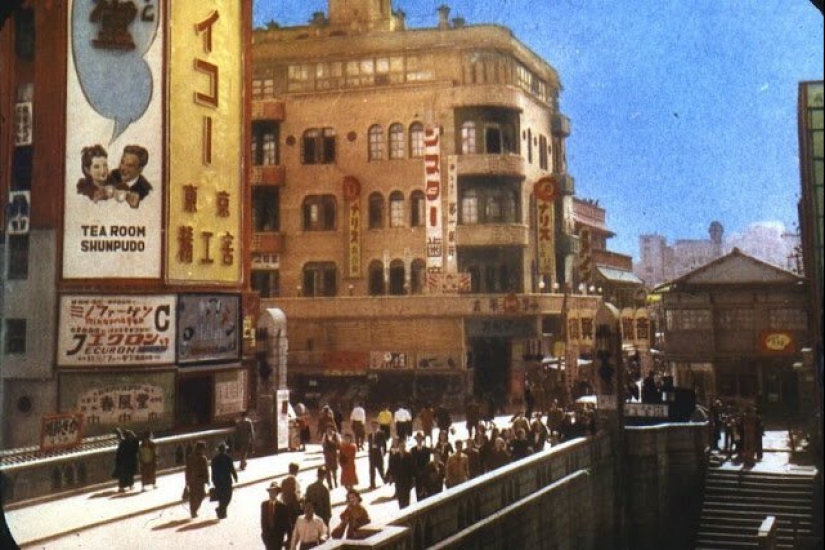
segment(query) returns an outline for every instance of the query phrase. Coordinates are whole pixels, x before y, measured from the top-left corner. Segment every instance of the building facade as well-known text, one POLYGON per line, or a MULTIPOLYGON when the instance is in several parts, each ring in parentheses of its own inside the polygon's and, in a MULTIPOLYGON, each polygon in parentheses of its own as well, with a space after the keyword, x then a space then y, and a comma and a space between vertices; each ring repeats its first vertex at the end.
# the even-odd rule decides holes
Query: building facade
POLYGON ((244 293, 249 228, 243 213, 248 152, 245 46, 251 27, 251 2, 107 2, 72 0, 68 2, 17 2, 0 30, 0 230, 3 261, 0 403, 0 447, 38 445, 46 449, 77 442, 81 436, 111 433, 116 427, 167 432, 217 425, 230 420, 247 407, 252 382, 254 331, 246 313, 255 302, 244 293))
MULTIPOLYGON (((565 146, 570 124, 559 108, 560 81, 557 72, 499 25, 469 25, 442 6, 436 28, 410 29, 388 0, 330 0, 328 14, 316 13, 307 26, 256 30, 253 39, 252 285, 261 293, 263 305, 281 307, 290 322, 290 388, 308 402, 361 399, 373 402, 405 400, 458 403, 469 394, 502 403, 520 399, 526 362, 551 352, 561 338, 563 291, 576 277, 578 240, 573 229, 573 178, 567 173, 565 146)), ((577 294, 568 300, 592 305, 596 297, 577 294)))
POLYGON ((707 405, 717 398, 730 403, 758 403, 768 415, 792 415, 800 412, 800 379, 795 365, 801 362, 803 349, 809 346, 808 317, 809 306, 804 279, 798 275, 766 263, 735 249, 731 252, 660 287, 660 320, 663 337, 659 343, 662 363, 673 376, 676 386, 696 390, 698 401, 707 405))

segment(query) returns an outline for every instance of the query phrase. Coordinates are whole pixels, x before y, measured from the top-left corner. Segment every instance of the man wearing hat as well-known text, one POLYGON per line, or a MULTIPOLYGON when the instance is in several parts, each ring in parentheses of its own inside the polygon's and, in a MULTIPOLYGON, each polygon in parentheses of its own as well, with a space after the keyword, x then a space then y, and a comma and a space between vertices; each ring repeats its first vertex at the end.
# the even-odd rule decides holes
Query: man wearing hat
POLYGON ((269 498, 261 503, 261 536, 266 549, 269 550, 280 550, 283 548, 284 540, 290 527, 290 509, 278 498, 281 491, 281 489, 277 481, 273 481, 267 489, 269 498))

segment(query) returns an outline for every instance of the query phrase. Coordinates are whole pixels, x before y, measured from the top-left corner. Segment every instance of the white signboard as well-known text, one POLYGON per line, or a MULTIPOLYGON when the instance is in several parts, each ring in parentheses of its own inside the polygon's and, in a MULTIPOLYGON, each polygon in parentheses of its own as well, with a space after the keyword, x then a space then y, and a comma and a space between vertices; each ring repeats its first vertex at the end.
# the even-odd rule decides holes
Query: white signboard
MULTIPOLYGON (((441 157, 439 127, 435 126, 426 128, 424 140, 425 148, 424 166, 426 219, 426 268, 428 275, 442 275, 444 267, 444 243, 442 211, 441 157)), ((431 292, 435 290, 431 288, 431 292)))
POLYGON ((235 416, 246 409, 247 393, 247 371, 243 369, 238 369, 233 371, 217 373, 215 376, 215 409, 214 414, 215 418, 231 416, 235 416))
POLYGON ((100 2, 96 0, 70 0, 68 24, 66 147, 64 196, 63 279, 135 278, 159 278, 161 274, 163 195, 163 9, 159 0, 142 0, 139 4, 134 2, 100 2))
POLYGON ((144 365, 172 364, 174 360, 176 299, 174 295, 150 296, 98 296, 68 295, 61 298, 57 365, 69 367, 144 365))

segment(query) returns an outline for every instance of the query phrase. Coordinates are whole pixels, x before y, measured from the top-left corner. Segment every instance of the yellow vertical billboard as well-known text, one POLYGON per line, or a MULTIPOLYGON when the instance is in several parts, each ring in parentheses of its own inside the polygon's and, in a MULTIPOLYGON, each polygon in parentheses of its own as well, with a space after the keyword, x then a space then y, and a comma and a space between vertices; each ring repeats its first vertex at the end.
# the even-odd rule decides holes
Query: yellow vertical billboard
POLYGON ((168 221, 166 259, 167 281, 172 282, 194 283, 205 282, 231 285, 240 283, 242 274, 242 180, 245 146, 243 139, 244 73, 244 0, 204 0, 199 2, 169 2, 170 19, 175 29, 169 35, 168 81, 168 221))

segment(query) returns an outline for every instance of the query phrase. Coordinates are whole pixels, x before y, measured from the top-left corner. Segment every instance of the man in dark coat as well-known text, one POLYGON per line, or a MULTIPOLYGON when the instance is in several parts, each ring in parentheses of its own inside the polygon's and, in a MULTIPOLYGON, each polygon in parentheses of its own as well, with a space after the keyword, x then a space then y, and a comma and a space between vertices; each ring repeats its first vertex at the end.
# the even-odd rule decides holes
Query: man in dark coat
POLYGON ((373 422, 372 429, 367 437, 367 442, 369 463, 370 489, 376 488, 375 480, 377 472, 383 483, 387 483, 384 470, 384 457, 387 451, 387 443, 385 434, 379 427, 377 422, 373 422))
POLYGON ((218 447, 218 451, 211 461, 211 473, 212 483, 217 496, 218 505, 216 510, 218 519, 223 519, 227 517, 227 508, 231 500, 233 491, 233 480, 237 483, 238 477, 232 458, 227 453, 227 448, 225 444, 221 443, 218 447))
POLYGON ((429 495, 426 472, 431 459, 432 451, 429 447, 424 444, 424 438, 423 433, 419 432, 415 435, 416 445, 410 450, 415 468, 414 473, 416 496, 417 501, 421 501, 429 495))
POLYGON ((115 458, 115 466, 113 475, 118 481, 118 488, 119 492, 124 492, 127 488, 131 489, 134 484, 134 478, 138 469, 138 459, 139 441, 135 433, 131 430, 122 431, 117 429, 119 441, 116 451, 115 458))
POLYGON ((331 508, 331 502, 329 489, 325 486, 325 481, 327 477, 327 471, 324 466, 320 466, 317 470, 317 479, 307 487, 304 498, 304 501, 313 505, 314 513, 323 520, 328 527, 332 515, 331 508))
POLYGON ((401 509, 406 508, 410 503, 410 495, 415 479, 415 465, 414 460, 410 452, 406 448, 406 443, 402 440, 397 440, 397 447, 390 452, 388 475, 395 484, 395 495, 401 509))
POLYGON ((269 498, 261 503, 261 537, 267 550, 282 550, 289 526, 291 512, 288 508, 278 497, 280 491, 280 487, 277 481, 273 481, 268 488, 269 498))

